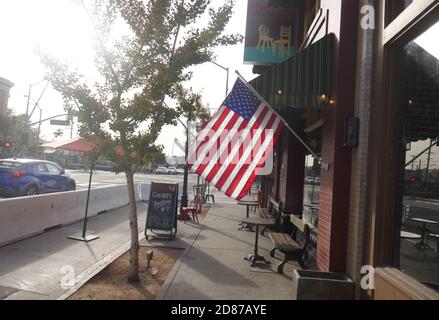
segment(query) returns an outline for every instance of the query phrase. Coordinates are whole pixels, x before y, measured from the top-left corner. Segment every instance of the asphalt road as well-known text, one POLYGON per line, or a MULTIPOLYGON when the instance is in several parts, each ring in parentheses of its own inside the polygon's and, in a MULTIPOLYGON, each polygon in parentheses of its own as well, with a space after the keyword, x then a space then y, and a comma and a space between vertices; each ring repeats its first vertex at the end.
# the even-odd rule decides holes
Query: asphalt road
MULTIPOLYGON (((92 187, 112 186, 117 185, 126 185, 126 178, 123 173, 119 174, 115 174, 111 172, 101 171, 94 171, 92 178, 92 187)), ((134 177, 135 183, 148 183, 152 182, 175 183, 183 183, 183 175, 165 175, 147 174, 137 173, 134 177)), ((82 170, 69 170, 70 173, 75 180, 77 185, 77 189, 82 189, 88 187, 89 179, 89 173, 82 170)), ((192 186, 197 184, 197 179, 196 175, 190 174, 188 178, 188 186, 192 191, 192 186)))
MULTIPOLYGON (((115 185, 126 185, 126 179, 124 174, 119 174, 117 175, 113 173, 104 171, 94 171, 92 179, 92 188, 115 185)), ((173 183, 183 183, 183 175, 165 175, 149 174, 137 173, 134 177, 135 183, 148 183, 152 182, 173 183)), ((77 190, 88 188, 89 173, 82 170, 74 171, 76 170, 70 170, 70 172, 77 184, 77 190)), ((236 201, 228 197, 219 191, 214 191, 215 201, 219 203, 236 203, 236 201)), ((197 183, 197 175, 193 174, 189 174, 188 179, 188 191, 189 199, 191 199, 191 193, 193 192, 193 188, 197 183)))

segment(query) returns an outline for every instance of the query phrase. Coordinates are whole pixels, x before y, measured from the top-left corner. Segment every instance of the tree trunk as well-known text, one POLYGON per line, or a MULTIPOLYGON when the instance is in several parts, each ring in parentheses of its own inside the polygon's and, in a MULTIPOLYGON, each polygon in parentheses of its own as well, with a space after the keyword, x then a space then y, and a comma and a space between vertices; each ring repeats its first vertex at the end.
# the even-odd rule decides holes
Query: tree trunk
POLYGON ((127 171, 125 172, 127 180, 128 193, 130 205, 130 212, 129 217, 131 233, 130 263, 130 270, 128 280, 131 283, 140 281, 139 280, 138 272, 139 268, 138 254, 139 250, 138 232, 137 211, 136 202, 135 198, 134 181, 134 173, 131 171, 127 171))

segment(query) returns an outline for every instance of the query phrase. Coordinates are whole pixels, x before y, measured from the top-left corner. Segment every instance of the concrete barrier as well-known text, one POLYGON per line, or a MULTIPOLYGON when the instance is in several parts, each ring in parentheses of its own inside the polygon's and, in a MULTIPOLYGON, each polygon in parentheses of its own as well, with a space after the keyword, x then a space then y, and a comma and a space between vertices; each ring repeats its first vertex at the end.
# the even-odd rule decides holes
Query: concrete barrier
MULTIPOLYGON (((47 229, 57 226, 67 225, 82 220, 85 213, 85 209, 87 193, 87 189, 75 191, 9 199, 0 200, 0 247, 8 244, 43 232, 47 229)), ((91 189, 88 216, 90 217, 102 212, 115 209, 129 204, 127 189, 126 185, 117 185, 119 186, 103 187, 91 189)), ((138 194, 136 194, 136 201, 139 200, 138 194)))

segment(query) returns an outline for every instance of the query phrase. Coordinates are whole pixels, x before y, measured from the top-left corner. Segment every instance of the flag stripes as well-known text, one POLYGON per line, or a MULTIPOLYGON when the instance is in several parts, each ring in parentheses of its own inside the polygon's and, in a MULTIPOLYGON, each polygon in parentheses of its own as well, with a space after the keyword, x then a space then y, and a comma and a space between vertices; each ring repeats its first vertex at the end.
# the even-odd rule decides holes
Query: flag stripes
POLYGON ((224 104, 206 126, 198 135, 188 160, 188 166, 205 179, 215 185, 216 188, 222 191, 228 196, 239 200, 245 196, 265 163, 272 150, 273 146, 276 142, 284 125, 282 119, 265 104, 255 97, 252 92, 237 81, 233 91, 224 104))

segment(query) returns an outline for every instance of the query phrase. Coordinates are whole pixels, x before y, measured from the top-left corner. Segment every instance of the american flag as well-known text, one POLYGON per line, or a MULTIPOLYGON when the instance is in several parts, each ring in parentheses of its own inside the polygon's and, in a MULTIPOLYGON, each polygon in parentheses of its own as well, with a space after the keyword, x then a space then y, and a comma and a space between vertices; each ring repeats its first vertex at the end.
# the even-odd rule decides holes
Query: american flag
POLYGON ((262 169, 276 142, 284 125, 283 121, 267 104, 260 100, 244 82, 238 78, 231 92, 221 107, 199 133, 191 144, 187 162, 189 167, 206 180, 230 197, 239 200, 247 194, 258 174, 262 169))

